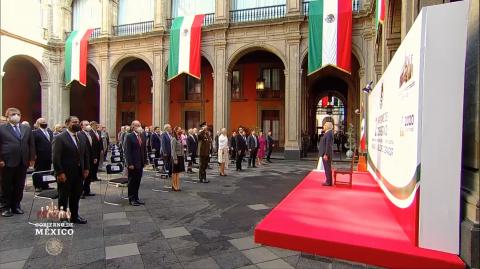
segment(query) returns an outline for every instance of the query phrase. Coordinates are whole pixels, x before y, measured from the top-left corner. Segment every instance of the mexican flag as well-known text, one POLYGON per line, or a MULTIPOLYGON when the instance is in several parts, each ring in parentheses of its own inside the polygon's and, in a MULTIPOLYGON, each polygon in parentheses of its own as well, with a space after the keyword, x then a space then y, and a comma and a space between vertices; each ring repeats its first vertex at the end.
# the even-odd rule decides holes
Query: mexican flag
POLYGON ((379 25, 380 24, 382 24, 383 25, 385 17, 385 15, 386 5, 385 0, 376 0, 376 26, 378 31, 379 25))
POLYGON ((363 118, 361 124, 361 135, 360 146, 361 152, 366 152, 366 120, 367 119, 363 118))
POLYGON ((201 40, 201 27, 202 27, 205 15, 197 15, 191 16, 178 17, 173 20, 170 35, 170 51, 168 69, 168 81, 183 73, 190 75, 198 79, 201 77, 200 67, 201 63, 201 54, 200 50, 201 40))
POLYGON ((88 49, 88 41, 93 30, 94 29, 87 29, 85 30, 76 30, 71 32, 65 44, 65 81, 67 86, 76 79, 81 85, 86 86, 86 73, 87 69, 88 49))
POLYGON ((351 73, 351 49, 352 27, 352 0, 316 0, 309 3, 309 22, 308 69, 308 76, 327 66, 332 66, 348 73, 351 73))

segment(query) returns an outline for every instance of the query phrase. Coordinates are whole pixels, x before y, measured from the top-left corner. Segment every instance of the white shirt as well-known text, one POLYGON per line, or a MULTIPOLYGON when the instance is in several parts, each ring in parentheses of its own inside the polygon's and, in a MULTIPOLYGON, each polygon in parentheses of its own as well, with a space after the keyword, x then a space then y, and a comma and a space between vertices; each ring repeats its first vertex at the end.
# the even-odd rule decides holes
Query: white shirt
POLYGON ((39 128, 43 133, 50 142, 50 137, 48 132, 47 129, 39 128))
POLYGON ((227 149, 229 148, 228 143, 228 137, 222 134, 221 134, 218 139, 219 147, 219 149, 227 149))
MULTIPOLYGON (((67 133, 68 132, 76 147, 78 148, 77 142, 75 137, 75 133, 74 133, 67 129, 67 133)), ((77 138, 78 140, 78 135, 77 138)))

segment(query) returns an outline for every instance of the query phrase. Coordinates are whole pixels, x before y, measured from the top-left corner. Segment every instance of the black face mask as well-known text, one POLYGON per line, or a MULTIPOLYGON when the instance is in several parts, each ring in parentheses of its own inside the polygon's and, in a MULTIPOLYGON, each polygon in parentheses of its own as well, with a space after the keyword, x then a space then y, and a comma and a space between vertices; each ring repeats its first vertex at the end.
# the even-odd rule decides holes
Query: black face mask
POLYGON ((71 128, 73 132, 79 132, 81 129, 80 125, 78 124, 73 124, 71 128))
POLYGON ((46 124, 41 123, 43 124, 40 124, 40 126, 42 129, 46 129, 48 125, 49 124, 44 123, 46 124))

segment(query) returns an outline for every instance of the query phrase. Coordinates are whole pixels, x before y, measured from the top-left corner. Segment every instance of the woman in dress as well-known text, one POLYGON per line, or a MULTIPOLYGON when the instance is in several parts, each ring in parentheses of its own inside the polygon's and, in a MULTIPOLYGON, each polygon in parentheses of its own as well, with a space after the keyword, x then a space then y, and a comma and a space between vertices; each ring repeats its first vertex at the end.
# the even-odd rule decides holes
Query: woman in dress
POLYGON ((258 136, 259 146, 257 154, 257 165, 259 165, 259 166, 264 164, 263 160, 265 156, 266 148, 266 139, 262 131, 260 131, 258 136))
POLYGON ((184 155, 184 148, 181 139, 182 130, 181 127, 175 127, 173 131, 171 142, 171 152, 173 161, 172 176, 172 191, 181 191, 180 186, 180 173, 185 172, 184 155))
POLYGON ((220 135, 218 137, 218 161, 220 165, 219 167, 220 175, 221 176, 226 176, 225 171, 225 167, 228 166, 229 158, 229 141, 227 136, 227 132, 225 128, 222 128, 221 131, 220 135))

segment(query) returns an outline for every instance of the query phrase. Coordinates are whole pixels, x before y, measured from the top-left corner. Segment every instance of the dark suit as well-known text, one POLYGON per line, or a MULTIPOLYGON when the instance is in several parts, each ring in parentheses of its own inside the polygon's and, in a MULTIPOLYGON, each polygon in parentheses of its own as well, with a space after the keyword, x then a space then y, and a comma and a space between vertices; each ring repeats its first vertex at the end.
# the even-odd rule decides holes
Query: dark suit
POLYGON ((230 139, 230 151, 231 155, 230 158, 231 160, 235 160, 236 158, 236 138, 238 135, 234 136, 233 135, 230 139))
POLYGON ((200 131, 198 135, 198 153, 200 158, 199 169, 199 176, 200 182, 206 181, 206 170, 208 165, 211 146, 212 146, 212 139, 208 132, 209 131, 200 131))
POLYGON ((172 174, 172 164, 171 145, 171 138, 168 132, 163 132, 160 138, 161 142, 161 153, 164 163, 165 169, 168 170, 168 173, 170 177, 172 174))
POLYGON ((192 157, 190 161, 188 161, 188 171, 192 171, 192 167, 194 162, 195 162, 195 159, 197 151, 197 146, 198 146, 195 139, 193 135, 188 135, 187 140, 187 146, 188 156, 192 157))
POLYGON ((138 192, 139 190, 141 180, 143 173, 143 169, 146 163, 146 139, 144 135, 133 132, 128 134, 125 140, 124 146, 125 148, 125 156, 127 168, 130 166, 134 166, 134 170, 128 169, 128 193, 129 201, 133 202, 139 200, 138 192))
POLYGON ((324 166, 326 178, 326 183, 331 185, 332 181, 332 174, 331 167, 333 155, 333 146, 334 142, 333 131, 331 130, 325 133, 321 138, 318 147, 319 151, 319 155, 322 160, 324 166), (327 162, 322 157, 326 155, 328 158, 327 162))
POLYGON ((0 161, 5 161, 5 167, 1 169, 2 189, 2 193, 5 207, 14 209, 20 207, 20 203, 22 199, 26 176, 26 172, 30 161, 35 159, 35 148, 34 139, 30 127, 18 124, 20 135, 16 132, 10 123, 8 123, 0 126, 0 161))
POLYGON ((250 154, 248 162, 249 168, 250 166, 255 167, 255 163, 257 152, 259 147, 259 143, 258 138, 256 135, 250 135, 247 140, 248 145, 248 149, 250 154))
POLYGON ((237 152, 236 161, 236 168, 237 170, 241 170, 242 169, 242 165, 243 157, 245 156, 245 152, 247 149, 247 138, 241 135, 237 135, 235 141, 236 139, 236 148, 237 152))
MULTIPOLYGON (((37 129, 32 132, 34 139, 36 152, 36 156, 34 168, 36 172, 40 171, 44 171, 51 170, 52 164, 52 152, 53 132, 48 129, 46 130, 47 136, 42 129, 37 129)), ((35 188, 40 188, 45 189, 49 187, 47 183, 32 181, 35 188)))
POLYGON ((91 176, 92 170, 93 172, 94 166, 93 161, 95 157, 93 154, 93 139, 92 134, 90 134, 90 132, 79 131, 81 132, 78 132, 78 137, 82 137, 86 142, 86 146, 89 162, 89 174, 83 181, 83 194, 89 194, 90 192, 90 184, 92 180, 91 176), (87 135, 87 132, 90 136, 90 139, 87 135))
POLYGON ((273 149, 273 138, 269 135, 267 135, 267 161, 270 161, 271 154, 273 149))
POLYGON ((88 142, 85 137, 77 134, 78 140, 75 144, 74 138, 71 136, 69 130, 57 135, 53 142, 53 148, 52 150, 54 171, 57 176, 63 173, 66 175, 66 182, 58 182, 58 195, 59 193, 58 203, 59 207, 63 206, 64 210, 69 207, 71 212, 71 219, 74 220, 78 218, 79 201, 83 190, 83 183, 84 179, 82 171, 89 170, 90 166, 89 154, 87 146, 88 142))
POLYGON ((160 135, 156 134, 158 133, 153 133, 151 137, 151 144, 152 150, 155 150, 155 154, 156 158, 158 158, 160 157, 161 145, 160 135))
POLYGON ((91 160, 91 170, 89 176, 90 180, 98 180, 97 174, 99 165, 100 157, 104 149, 103 146, 103 142, 101 137, 101 133, 98 131, 90 130, 90 135, 92 139, 92 149, 91 156, 93 157, 91 160), (93 159, 97 159, 97 161, 94 165, 93 160, 93 159))

